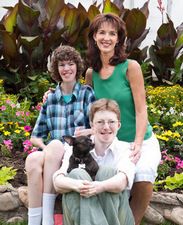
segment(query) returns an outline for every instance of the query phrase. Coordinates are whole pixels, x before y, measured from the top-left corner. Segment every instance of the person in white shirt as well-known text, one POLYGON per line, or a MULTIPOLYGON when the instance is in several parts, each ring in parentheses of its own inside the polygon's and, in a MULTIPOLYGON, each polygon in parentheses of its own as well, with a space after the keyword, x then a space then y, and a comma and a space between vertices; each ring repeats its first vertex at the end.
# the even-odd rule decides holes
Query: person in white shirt
POLYGON ((117 139, 117 132, 121 125, 120 122, 120 111, 117 103, 113 100, 105 99, 104 98, 96 101, 92 104, 90 112, 90 123, 93 133, 93 140, 95 144, 95 148, 90 152, 99 165, 99 169, 97 173, 94 182, 89 175, 84 169, 78 168, 74 169, 67 175, 67 170, 69 163, 69 158, 72 153, 72 148, 70 145, 66 150, 61 168, 53 174, 53 179, 54 187, 57 192, 63 194, 62 202, 64 222, 64 225, 107 225, 111 224, 120 225, 134 225, 135 223, 129 204, 127 189, 132 187, 135 171, 135 164, 130 159, 130 145, 117 139))

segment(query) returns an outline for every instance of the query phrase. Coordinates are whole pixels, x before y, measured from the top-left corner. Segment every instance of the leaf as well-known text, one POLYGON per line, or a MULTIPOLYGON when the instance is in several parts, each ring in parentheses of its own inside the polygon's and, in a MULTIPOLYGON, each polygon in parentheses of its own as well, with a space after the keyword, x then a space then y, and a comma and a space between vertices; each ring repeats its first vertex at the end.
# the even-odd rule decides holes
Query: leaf
POLYGON ((103 5, 103 9, 102 12, 105 13, 111 13, 109 12, 114 13, 116 13, 114 14, 120 15, 120 11, 118 7, 113 3, 109 0, 105 0, 103 5))
POLYGON ((60 16, 60 13, 64 6, 64 0, 47 0, 45 7, 47 15, 48 23, 48 28, 49 26, 51 30, 55 25, 56 25, 58 20, 60 16))
POLYGON ((9 33, 13 32, 14 28, 16 25, 16 21, 18 8, 18 4, 16 4, 12 10, 10 12, 7 17, 6 16, 3 22, 4 25, 6 29, 6 31, 11 32, 9 33))
POLYGON ((127 34, 128 39, 131 39, 132 41, 140 37, 144 31, 146 26, 146 18, 145 16, 140 10, 136 9, 132 9, 128 14, 125 21, 126 22, 127 34))

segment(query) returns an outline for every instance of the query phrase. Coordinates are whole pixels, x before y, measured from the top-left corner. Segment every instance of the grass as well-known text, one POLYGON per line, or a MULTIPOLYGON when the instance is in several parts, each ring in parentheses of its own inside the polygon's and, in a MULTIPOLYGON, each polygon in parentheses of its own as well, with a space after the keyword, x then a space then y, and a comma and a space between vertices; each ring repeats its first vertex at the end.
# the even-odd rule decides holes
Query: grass
MULTIPOLYGON (((169 221, 165 221, 164 223, 158 225, 178 225, 169 221)), ((144 225, 143 221, 141 224, 142 225, 144 225)))
POLYGON ((8 223, 1 221, 0 220, 0 225, 27 225, 28 224, 27 221, 20 222, 14 223, 8 223))
MULTIPOLYGON (((14 223, 8 223, 0 221, 0 225, 27 225, 27 221, 14 223)), ((167 221, 164 223, 159 225, 177 225, 171 222, 167 221)), ((144 225, 143 221, 141 224, 142 225, 144 225)))

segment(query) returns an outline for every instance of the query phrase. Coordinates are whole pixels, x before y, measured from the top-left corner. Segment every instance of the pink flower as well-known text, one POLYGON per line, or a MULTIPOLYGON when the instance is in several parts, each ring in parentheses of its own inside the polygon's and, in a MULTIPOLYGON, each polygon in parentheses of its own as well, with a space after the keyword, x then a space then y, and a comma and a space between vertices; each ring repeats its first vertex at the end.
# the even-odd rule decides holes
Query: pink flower
POLYGON ((5 111, 6 109, 6 105, 5 107, 4 105, 0 107, 1 112, 2 111, 5 111))
POLYGON ((6 101, 7 104, 10 104, 11 102, 10 98, 9 100, 8 98, 6 101))
POLYGON ((20 116, 21 114, 20 110, 19 112, 18 110, 16 113, 16 116, 20 116))
POLYGON ((14 108, 17 106, 15 104, 11 104, 11 107, 14 108))
POLYGON ((30 112, 26 112, 26 115, 27 117, 30 116, 30 112))
POLYGON ((40 111, 42 106, 39 102, 36 107, 35 106, 36 110, 40 111))
POLYGON ((24 125, 24 130, 27 132, 31 131, 31 126, 26 125, 25 127, 24 125))
POLYGON ((26 140, 23 142, 23 146, 26 147, 32 147, 32 142, 31 144, 30 140, 26 140))
POLYGON ((7 149, 11 150, 13 147, 13 145, 12 140, 3 140, 4 145, 8 148, 7 149))

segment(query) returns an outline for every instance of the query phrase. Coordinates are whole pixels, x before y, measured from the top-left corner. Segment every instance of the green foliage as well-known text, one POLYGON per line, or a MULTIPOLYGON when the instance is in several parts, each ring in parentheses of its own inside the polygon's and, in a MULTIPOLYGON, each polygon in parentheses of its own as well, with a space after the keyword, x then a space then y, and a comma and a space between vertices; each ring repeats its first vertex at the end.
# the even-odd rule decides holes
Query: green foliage
POLYGON ((20 89, 20 90, 17 96, 21 98, 25 98, 31 102, 31 105, 35 105, 39 102, 42 102, 42 98, 45 92, 51 87, 55 87, 56 84, 55 83, 51 78, 49 74, 50 73, 43 73, 35 74, 32 76, 28 76, 27 79, 27 83, 25 87, 20 89))
POLYGON ((0 185, 4 185, 8 183, 8 181, 14 179, 14 178, 16 174, 16 169, 14 169, 11 167, 2 167, 0 170, 0 185))
POLYGON ((19 222, 11 223, 7 223, 4 221, 0 221, 0 225, 27 225, 28 224, 27 221, 19 222))
POLYGON ((152 67, 156 75, 159 82, 161 83, 174 84, 179 81, 179 82, 183 82, 183 71, 182 67, 183 63, 183 54, 182 50, 183 46, 183 32, 182 27, 181 29, 182 23, 176 30, 173 23, 167 15, 168 21, 168 23, 163 23, 159 28, 157 32, 157 37, 155 42, 154 40, 154 45, 151 46, 149 50, 150 57, 153 65, 152 67))
POLYGON ((175 173, 173 177, 169 176, 167 176, 165 180, 162 180, 156 181, 154 185, 155 185, 155 190, 158 190, 159 185, 160 186, 162 187, 163 184, 164 188, 164 189, 168 190, 166 189, 173 191, 171 190, 180 189, 180 190, 183 189, 183 173, 177 174, 179 173, 175 173))
POLYGON ((5 82, 5 86, 7 90, 12 93, 19 93, 19 89, 24 95, 34 88, 35 93, 31 93, 34 94, 39 93, 33 82, 38 74, 44 74, 47 70, 47 59, 53 49, 60 44, 68 44, 81 51, 82 56, 84 57, 87 46, 87 34, 89 25, 94 16, 102 12, 112 12, 117 14, 127 23, 127 50, 130 58, 136 59, 140 62, 143 62, 147 54, 147 48, 145 48, 141 51, 139 47, 149 31, 146 27, 146 22, 148 15, 148 0, 141 9, 134 9, 130 10, 124 8, 123 1, 115 1, 107 0, 103 2, 103 7, 99 4, 95 3, 89 7, 88 11, 79 3, 77 8, 70 3, 65 4, 64 0, 57 0, 53 2, 52 0, 34 1, 35 2, 30 1, 20 0, 14 7, 8 8, 8 11, 0 22, 0 76, 5 82), (31 80, 33 88, 28 84, 31 80))
POLYGON ((12 156, 12 151, 18 150, 22 150, 23 146, 21 146, 24 141, 28 138, 29 139, 32 128, 38 115, 38 113, 37 106, 33 111, 30 107, 30 103, 31 102, 26 99, 22 99, 22 101, 18 101, 18 97, 15 95, 10 95, 5 93, 4 91, 3 84, 2 80, 0 80, 0 118, 1 118, 0 125, 0 145, 1 149, 0 149, 2 154, 8 156, 12 156))

